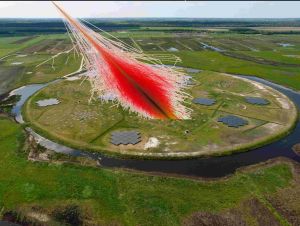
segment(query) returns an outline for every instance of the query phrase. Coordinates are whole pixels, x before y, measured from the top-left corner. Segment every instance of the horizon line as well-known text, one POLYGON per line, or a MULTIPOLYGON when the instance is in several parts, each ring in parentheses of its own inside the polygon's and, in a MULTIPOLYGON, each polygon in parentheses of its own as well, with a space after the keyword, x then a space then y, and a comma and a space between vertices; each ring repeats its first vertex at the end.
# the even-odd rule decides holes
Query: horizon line
MULTIPOLYGON (((237 18, 233 17, 79 17, 77 18, 92 19, 268 19, 272 20, 279 19, 300 19, 300 17, 239 17, 241 18, 235 17, 237 18)), ((60 17, 46 17, 48 18, 40 17, 0 17, 0 19, 64 19, 60 17)))

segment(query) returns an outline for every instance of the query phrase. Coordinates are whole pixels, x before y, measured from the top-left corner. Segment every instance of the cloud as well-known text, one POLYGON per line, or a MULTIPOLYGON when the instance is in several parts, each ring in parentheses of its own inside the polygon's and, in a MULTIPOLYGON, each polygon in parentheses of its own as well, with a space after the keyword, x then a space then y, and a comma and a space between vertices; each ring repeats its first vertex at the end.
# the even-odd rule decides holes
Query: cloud
MULTIPOLYGON (((195 1, 142 1, 70 1, 58 2, 62 6, 72 15, 76 17, 183 17, 206 18, 255 18, 259 17, 272 18, 282 17, 299 18, 299 14, 300 2, 265 2, 243 1, 195 1)), ((31 18, 36 17, 42 18, 61 17, 50 1, 31 1, 26 2, 18 1, 0 1, 0 17, 4 18, 8 17, 12 18, 17 17, 31 18)))
POLYGON ((235 16, 238 17, 253 17, 254 14, 256 18, 299 18, 300 16, 299 12, 300 6, 300 2, 293 2, 289 1, 279 2, 267 2, 263 1, 265 2, 252 2, 249 6, 238 12, 235 16))

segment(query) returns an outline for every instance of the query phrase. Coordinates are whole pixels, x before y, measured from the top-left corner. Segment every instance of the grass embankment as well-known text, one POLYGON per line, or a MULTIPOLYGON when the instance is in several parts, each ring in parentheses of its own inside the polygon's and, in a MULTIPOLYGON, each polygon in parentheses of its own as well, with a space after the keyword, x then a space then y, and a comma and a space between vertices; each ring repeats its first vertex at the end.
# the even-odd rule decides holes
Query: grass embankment
POLYGON ((20 126, 2 116, 0 120, 0 203, 3 208, 2 215, 6 210, 20 208, 25 211, 29 205, 39 206, 38 210, 49 214, 60 206, 69 204, 78 205, 81 210, 81 218, 89 218, 89 222, 106 223, 116 222, 127 225, 180 225, 183 219, 196 211, 220 212, 228 208, 232 208, 245 199, 253 198, 265 199, 265 195, 270 195, 280 188, 286 187, 291 183, 292 177, 291 169, 288 164, 278 164, 253 171, 237 173, 228 179, 208 182, 200 180, 180 179, 131 173, 117 170, 100 169, 70 165, 58 165, 43 163, 36 163, 28 162, 24 153, 20 151, 22 145, 24 141, 24 135, 20 126))

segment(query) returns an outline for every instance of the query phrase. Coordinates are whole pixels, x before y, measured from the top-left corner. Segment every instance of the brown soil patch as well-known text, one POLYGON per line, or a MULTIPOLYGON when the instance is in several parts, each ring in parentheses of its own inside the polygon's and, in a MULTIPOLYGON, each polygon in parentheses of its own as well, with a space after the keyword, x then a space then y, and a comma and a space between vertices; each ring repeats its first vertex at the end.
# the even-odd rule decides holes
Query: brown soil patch
POLYGON ((276 211, 284 217, 292 225, 296 226, 300 225, 300 195, 299 197, 300 189, 300 165, 295 163, 293 169, 294 181, 290 187, 283 189, 279 191, 274 195, 268 197, 268 200, 276 210, 276 211))
POLYGON ((37 43, 31 46, 24 49, 23 52, 23 53, 27 54, 31 54, 35 52, 39 52, 44 51, 48 49, 52 48, 52 46, 56 44, 57 41, 53 39, 54 40, 49 39, 48 40, 44 40, 37 43))
POLYGON ((183 222, 183 226, 245 226, 251 224, 251 223, 256 225, 263 226, 269 225, 276 226, 280 226, 280 224, 275 217, 265 205, 261 203, 258 199, 254 198, 243 202, 237 207, 225 212, 219 213, 213 214, 215 213, 199 212, 195 213, 190 217, 183 222))
POLYGON ((189 218, 189 219, 183 222, 183 225, 188 226, 238 226, 242 226, 247 224, 242 220, 240 216, 228 213, 222 214, 215 214, 204 212, 198 212, 194 214, 189 218))
MULTIPOLYGON (((234 226, 253 225, 264 226, 268 225, 277 226, 281 225, 280 223, 271 210, 262 202, 258 198, 254 197, 241 202, 236 207, 217 213, 197 212, 188 217, 183 221, 182 225, 189 226, 199 225, 202 226, 225 226, 229 225, 234 226)), ((240 172, 248 172, 263 167, 270 167, 275 164, 284 162, 290 164, 293 174, 293 181, 289 187, 281 189, 274 194, 263 197, 263 199, 271 205, 280 216, 294 226, 300 225, 300 195, 299 197, 300 189, 300 165, 294 161, 284 158, 276 158, 278 159, 273 159, 266 162, 239 169, 240 172)))
POLYGON ((293 150, 296 154, 300 156, 300 143, 296 144, 295 144, 292 149, 293 149, 293 150))
POLYGON ((39 36, 27 36, 29 37, 25 37, 14 42, 11 44, 23 44, 23 43, 35 38, 39 36))

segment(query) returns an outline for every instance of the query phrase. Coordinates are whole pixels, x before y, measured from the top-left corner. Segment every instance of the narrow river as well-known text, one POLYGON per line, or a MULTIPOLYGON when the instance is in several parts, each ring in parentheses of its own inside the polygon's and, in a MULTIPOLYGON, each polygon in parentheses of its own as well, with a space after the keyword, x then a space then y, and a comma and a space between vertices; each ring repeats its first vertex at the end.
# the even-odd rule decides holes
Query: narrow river
MULTIPOLYGON (((73 149, 49 140, 36 133, 30 128, 26 128, 27 131, 32 134, 41 145, 56 152, 70 155, 87 157, 98 160, 102 167, 119 168, 124 168, 150 172, 169 173, 191 176, 206 177, 212 178, 225 176, 229 174, 234 173, 237 168, 265 161, 272 158, 281 156, 290 158, 300 163, 300 157, 295 154, 292 149, 293 145, 300 142, 300 122, 298 121, 295 128, 290 134, 280 140, 256 149, 246 152, 238 153, 227 156, 218 157, 200 158, 185 160, 149 160, 127 159, 123 159, 115 157, 111 157, 97 153, 90 153, 85 151, 73 149)), ((22 123, 21 109, 26 100, 34 93, 51 83, 46 84, 34 84, 22 87, 11 92, 10 95, 21 95, 21 99, 17 102, 12 111, 15 116, 17 122, 22 123)), ((257 77, 247 76, 239 76, 241 77, 256 81, 271 87, 283 93, 291 99, 299 109, 300 107, 300 93, 257 77)))

